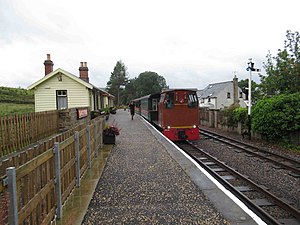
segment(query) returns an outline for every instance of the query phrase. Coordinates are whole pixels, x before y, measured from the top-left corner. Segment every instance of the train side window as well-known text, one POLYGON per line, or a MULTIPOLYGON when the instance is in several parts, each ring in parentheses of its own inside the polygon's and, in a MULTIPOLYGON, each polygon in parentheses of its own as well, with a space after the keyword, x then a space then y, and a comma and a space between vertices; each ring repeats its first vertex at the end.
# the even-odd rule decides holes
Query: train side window
POLYGON ((174 93, 167 93, 165 97, 164 103, 165 107, 165 108, 169 109, 173 108, 174 104, 174 93))

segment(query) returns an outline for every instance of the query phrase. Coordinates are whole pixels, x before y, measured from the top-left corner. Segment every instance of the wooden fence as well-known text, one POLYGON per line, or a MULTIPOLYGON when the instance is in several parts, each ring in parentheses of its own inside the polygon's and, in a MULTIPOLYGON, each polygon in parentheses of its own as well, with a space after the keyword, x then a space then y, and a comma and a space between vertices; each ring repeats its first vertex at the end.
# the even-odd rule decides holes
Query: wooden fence
POLYGON ((98 155, 98 151, 103 145, 103 130, 105 125, 105 121, 103 117, 97 117, 88 124, 82 124, 70 130, 26 151, 21 153, 17 156, 11 158, 6 164, 1 166, 6 168, 6 173, 7 177, 2 176, 0 180, 0 204, 1 202, 0 224, 49 224, 55 217, 62 218, 62 206, 71 192, 76 186, 80 186, 80 179, 86 169, 91 167, 92 159, 98 155))
POLYGON ((54 111, 50 111, 34 113, 18 115, 0 117, 0 157, 21 149, 35 142, 55 133, 58 133, 59 119, 59 111, 55 110, 54 111))

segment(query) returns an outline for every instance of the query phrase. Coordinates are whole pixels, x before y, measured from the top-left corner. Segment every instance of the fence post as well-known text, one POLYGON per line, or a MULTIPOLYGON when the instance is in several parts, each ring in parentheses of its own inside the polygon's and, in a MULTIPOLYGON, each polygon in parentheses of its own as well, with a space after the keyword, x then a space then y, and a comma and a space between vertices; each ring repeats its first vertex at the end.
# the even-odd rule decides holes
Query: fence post
POLYGON ((98 121, 97 120, 94 124, 95 128, 94 129, 94 133, 95 147, 95 156, 97 159, 98 155, 98 141, 97 132, 98 134, 97 129, 98 129, 97 125, 98 121))
POLYGON ((98 134, 97 130, 98 132, 97 128, 98 130, 97 121, 95 121, 94 125, 95 129, 94 127, 94 133, 95 147, 95 156, 97 159, 98 155, 98 147, 99 149, 98 140, 97 132, 98 134))
POLYGON ((88 125, 87 128, 87 137, 88 141, 87 145, 88 144, 87 148, 88 154, 88 169, 92 168, 91 167, 91 134, 90 129, 91 131, 91 125, 88 125))
POLYGON ((80 185, 80 159, 79 142, 79 132, 77 131, 75 131, 75 154, 76 170, 76 186, 79 187, 80 185))
POLYGON ((100 126, 100 132, 99 130, 100 134, 100 148, 103 148, 103 119, 101 119, 100 126))
POLYGON ((18 225, 18 212, 17 201, 16 182, 16 171, 15 167, 10 167, 6 169, 6 170, 8 186, 9 198, 10 203, 9 204, 9 212, 8 219, 9 225, 18 225))
POLYGON ((61 179, 60 162, 60 153, 59 142, 55 142, 54 145, 54 150, 55 168, 55 187, 56 191, 57 207, 57 217, 58 219, 62 218, 62 203, 61 186, 61 179))

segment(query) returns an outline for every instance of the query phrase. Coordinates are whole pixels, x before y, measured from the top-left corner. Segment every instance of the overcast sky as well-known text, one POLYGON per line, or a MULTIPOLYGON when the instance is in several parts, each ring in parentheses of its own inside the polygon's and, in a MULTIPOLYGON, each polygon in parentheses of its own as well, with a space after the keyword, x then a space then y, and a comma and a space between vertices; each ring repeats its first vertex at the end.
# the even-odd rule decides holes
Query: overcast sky
POLYGON ((253 58, 256 68, 262 68, 269 49, 275 56, 278 48, 283 48, 285 37, 287 30, 300 31, 300 0, 254 0, 250 1, 236 0, 140 0, 87 0, 83 1, 69 0, 0 0, 0 86, 19 87, 26 88, 44 76, 44 67, 43 63, 49 53, 54 64, 54 69, 61 68, 75 75, 79 73, 78 69, 81 61, 88 62, 90 82, 94 85, 100 87, 105 87, 112 71, 118 60, 122 60, 128 70, 129 78, 133 78, 145 71, 153 71, 164 77, 170 87, 191 87, 201 89, 211 83, 227 81, 232 80, 236 70, 239 80, 248 78, 247 66, 248 58, 253 58))

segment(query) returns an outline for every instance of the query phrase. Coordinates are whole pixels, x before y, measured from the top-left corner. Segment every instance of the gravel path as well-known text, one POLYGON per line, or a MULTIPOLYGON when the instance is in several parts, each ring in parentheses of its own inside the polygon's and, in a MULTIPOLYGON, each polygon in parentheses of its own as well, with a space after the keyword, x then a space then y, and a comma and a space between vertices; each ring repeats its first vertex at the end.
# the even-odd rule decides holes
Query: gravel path
POLYGON ((97 185, 96 189, 85 216, 82 224, 229 224, 212 205, 209 201, 176 162, 172 159, 164 148, 153 136, 146 126, 141 126, 142 122, 136 116, 134 120, 130 120, 129 113, 122 110, 118 110, 117 114, 110 117, 110 121, 115 120, 122 129, 120 134, 117 138, 117 142, 107 162, 104 172, 97 185))
MULTIPOLYGON (((197 142, 198 146, 204 149, 212 155, 225 162, 230 166, 236 169, 240 172, 252 178, 256 182, 269 188, 273 192, 292 203, 296 208, 300 209, 300 178, 296 178, 288 175, 288 171, 285 170, 275 169, 272 164, 259 160, 255 157, 250 157, 243 153, 237 153, 233 148, 229 148, 214 141, 209 139, 204 139, 203 137, 197 142)), ((261 141, 255 140, 250 141, 246 139, 242 139, 241 135, 237 135, 216 129, 209 129, 211 130, 222 134, 245 142, 272 150, 272 151, 283 155, 287 155, 291 157, 300 160, 300 153, 295 151, 291 151, 278 146, 261 141)), ((206 126, 205 129, 208 129, 206 126)))

